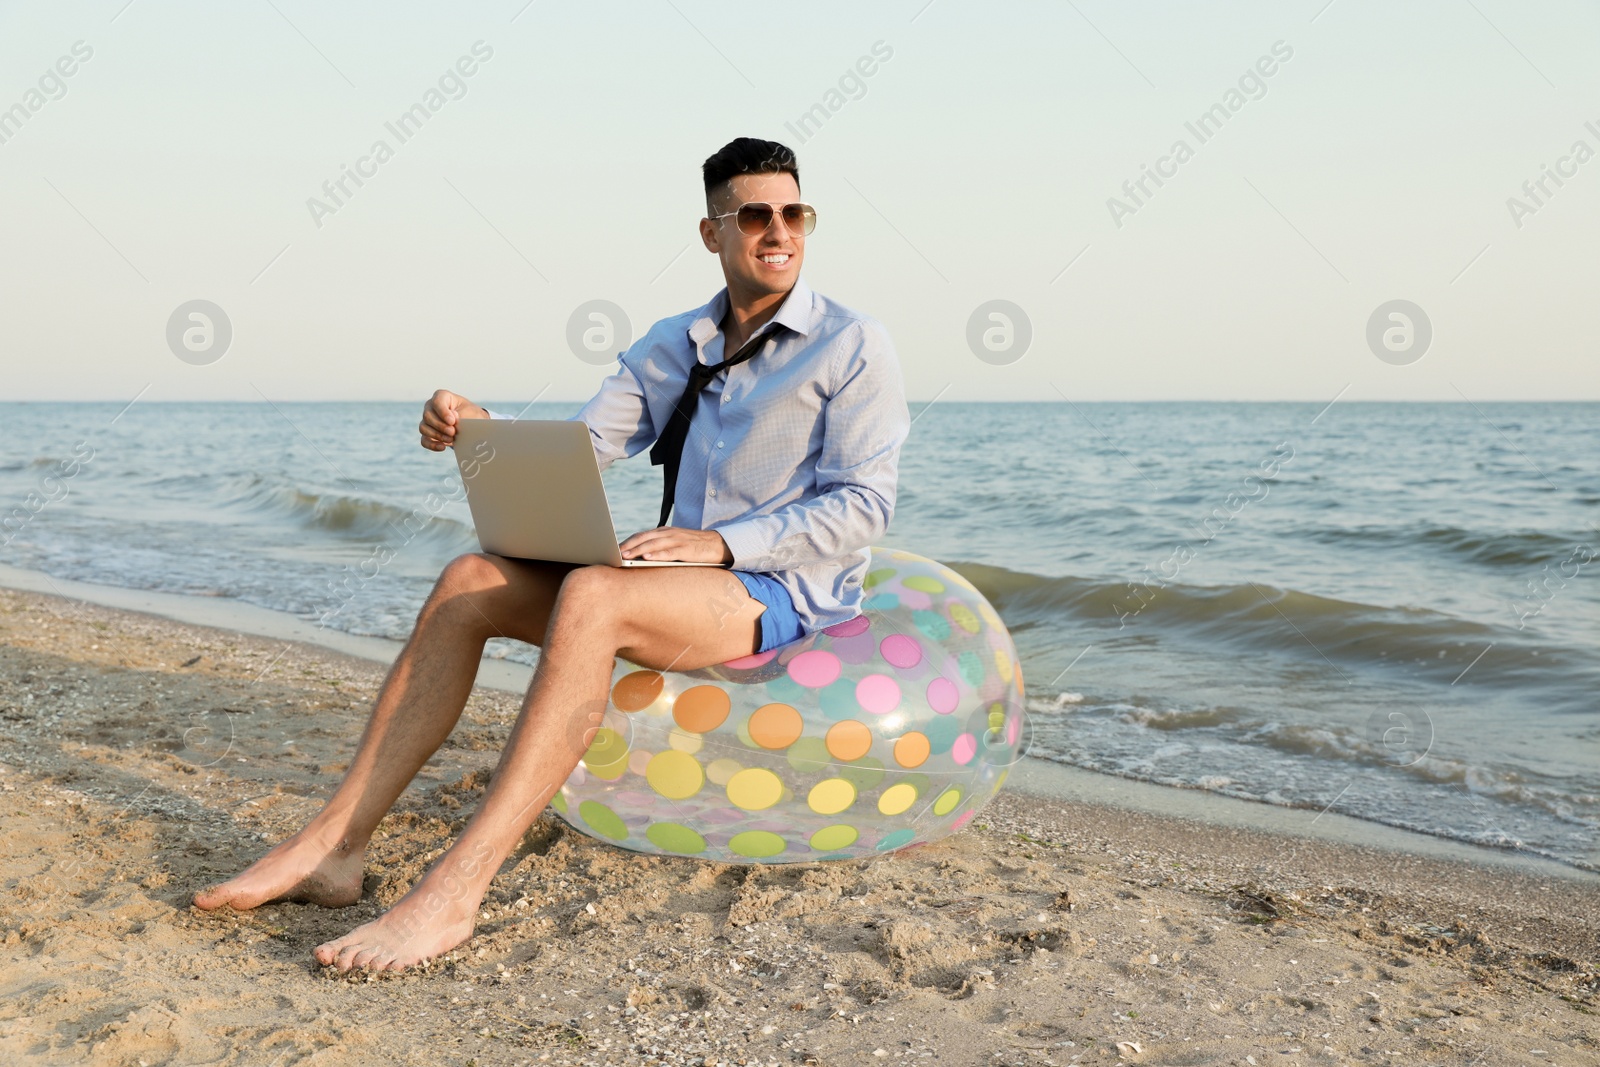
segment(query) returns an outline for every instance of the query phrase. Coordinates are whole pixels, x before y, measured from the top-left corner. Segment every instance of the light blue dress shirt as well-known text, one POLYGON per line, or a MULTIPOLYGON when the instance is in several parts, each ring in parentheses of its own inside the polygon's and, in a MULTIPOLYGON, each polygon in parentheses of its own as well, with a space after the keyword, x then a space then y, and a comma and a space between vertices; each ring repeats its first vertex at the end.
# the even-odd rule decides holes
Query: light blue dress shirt
MULTIPOLYGON (((701 394, 682 455, 671 526, 718 531, 732 551, 734 569, 769 573, 790 592, 802 625, 808 633, 859 615, 870 545, 885 534, 895 506, 899 452, 909 433, 910 419, 897 355, 884 325, 812 291, 802 277, 761 332, 773 334, 750 360, 715 375, 701 394)), ((621 356, 619 368, 572 418, 588 425, 601 470, 654 444, 687 384, 692 361, 712 366, 726 357, 720 324, 729 307, 725 287, 701 308, 659 321, 621 356)))

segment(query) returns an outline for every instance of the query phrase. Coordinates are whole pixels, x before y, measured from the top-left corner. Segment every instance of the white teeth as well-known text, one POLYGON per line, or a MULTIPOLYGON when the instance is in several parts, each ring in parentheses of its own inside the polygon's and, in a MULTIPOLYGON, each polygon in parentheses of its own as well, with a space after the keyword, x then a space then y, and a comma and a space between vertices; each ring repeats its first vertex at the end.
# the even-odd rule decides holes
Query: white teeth
POLYGON ((773 255, 765 255, 758 257, 764 262, 771 264, 786 263, 790 257, 788 254, 777 254, 773 255))

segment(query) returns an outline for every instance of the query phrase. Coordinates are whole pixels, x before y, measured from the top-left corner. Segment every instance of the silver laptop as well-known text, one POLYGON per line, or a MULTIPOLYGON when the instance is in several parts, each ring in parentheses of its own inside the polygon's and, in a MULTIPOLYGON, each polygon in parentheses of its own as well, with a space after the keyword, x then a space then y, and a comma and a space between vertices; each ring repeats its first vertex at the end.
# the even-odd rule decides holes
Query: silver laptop
POLYGON ((539 559, 578 564, 606 564, 619 567, 724 566, 719 563, 623 559, 588 427, 582 421, 461 419, 458 423, 454 449, 480 545, 485 552, 514 558, 539 559))

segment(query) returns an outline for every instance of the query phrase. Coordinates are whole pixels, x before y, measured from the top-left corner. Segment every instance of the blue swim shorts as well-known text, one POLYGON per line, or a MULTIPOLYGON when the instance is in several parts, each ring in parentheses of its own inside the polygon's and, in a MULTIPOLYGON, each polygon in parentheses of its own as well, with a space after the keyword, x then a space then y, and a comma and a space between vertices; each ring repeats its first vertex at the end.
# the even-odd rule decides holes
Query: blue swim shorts
POLYGON ((802 627, 788 590, 769 573, 735 570, 734 573, 745 586, 751 597, 766 605, 767 609, 760 616, 761 638, 757 652, 769 651, 799 639, 805 632, 802 627))

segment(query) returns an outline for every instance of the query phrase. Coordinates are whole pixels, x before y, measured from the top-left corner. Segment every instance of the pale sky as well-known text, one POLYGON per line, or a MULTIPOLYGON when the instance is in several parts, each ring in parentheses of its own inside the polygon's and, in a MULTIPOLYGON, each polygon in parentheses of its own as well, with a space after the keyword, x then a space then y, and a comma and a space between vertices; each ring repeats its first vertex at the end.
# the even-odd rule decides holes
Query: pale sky
POLYGON ((702 160, 735 135, 783 140, 799 154, 803 194, 819 210, 803 273, 813 288, 885 322, 897 346, 911 399, 1505 399, 1600 399, 1595 241, 1600 201, 1600 153, 1600 7, 1573 2, 1309 0, 1293 3, 984 3, 956 0, 759 5, 705 1, 312 4, 306 0, 215 2, 0 3, 0 334, 2 399, 422 399, 441 386, 489 401, 586 399, 609 370, 568 350, 568 318, 591 299, 620 305, 638 338, 653 320, 701 305, 723 285, 716 259, 699 245, 702 160), (233 341, 220 360, 192 365, 168 349, 168 318, 189 300, 210 300, 229 316, 233 341), (1420 306, 1433 340, 1420 359, 1385 362, 1367 344, 1368 319, 1392 299, 1420 306), (1032 330, 1026 353, 980 359, 968 345, 969 319, 991 299, 1020 307, 1032 330), (370 173, 332 213, 315 219, 307 200, 358 165, 370 173), (404 143, 386 126, 442 83, 434 112, 404 143), (1216 104, 1227 119, 1203 142, 1189 126, 1216 104), (1132 199, 1122 189, 1147 167, 1170 175, 1132 199), (361 164, 381 138, 393 158, 361 164), (797 128, 815 104, 825 121, 797 128))

